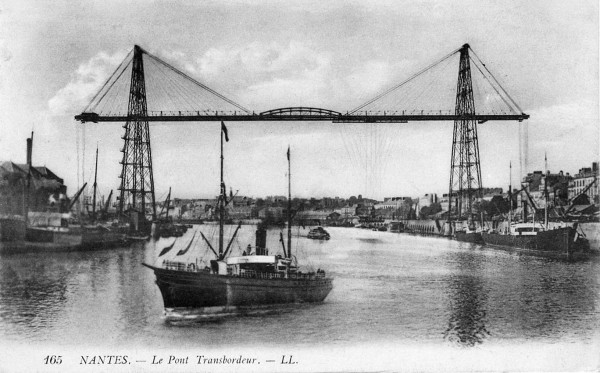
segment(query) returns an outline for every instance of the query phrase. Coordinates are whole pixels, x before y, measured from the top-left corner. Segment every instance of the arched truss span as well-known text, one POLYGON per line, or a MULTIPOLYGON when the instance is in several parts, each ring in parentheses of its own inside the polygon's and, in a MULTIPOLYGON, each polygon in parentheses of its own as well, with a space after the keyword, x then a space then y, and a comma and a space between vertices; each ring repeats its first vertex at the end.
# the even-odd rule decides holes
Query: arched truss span
POLYGON ((319 108, 309 107, 287 107, 283 108, 274 109, 259 113, 259 116, 264 117, 300 117, 304 118, 309 117, 313 117, 326 119, 330 119, 338 117, 342 115, 341 113, 331 110, 319 108))

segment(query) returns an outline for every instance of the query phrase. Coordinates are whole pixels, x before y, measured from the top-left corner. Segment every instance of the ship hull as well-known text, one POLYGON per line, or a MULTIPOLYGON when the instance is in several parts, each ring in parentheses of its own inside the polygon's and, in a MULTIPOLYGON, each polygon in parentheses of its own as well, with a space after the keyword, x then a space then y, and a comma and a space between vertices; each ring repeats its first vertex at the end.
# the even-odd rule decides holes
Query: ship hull
POLYGON ((332 289, 332 279, 327 277, 309 280, 293 279, 267 279, 217 275, 206 272, 194 272, 170 270, 143 264, 153 270, 156 276, 156 282, 161 292, 165 308, 187 308, 220 309, 261 306, 280 304, 322 302, 332 289))
POLYGON ((26 228, 24 236, 19 239, 11 240, 2 240, 0 243, 0 253, 11 254, 30 252, 51 252, 82 251, 103 249, 122 246, 127 244, 127 240, 123 234, 116 232, 96 229, 70 230, 55 230, 32 228, 26 228))
POLYGON ((330 238, 330 236, 326 235, 308 235, 307 238, 317 240, 329 240, 330 238))
POLYGON ((591 253, 588 242, 577 237, 577 233, 575 229, 570 227, 564 227, 545 231, 541 231, 534 235, 515 235, 488 233, 482 233, 481 236, 486 245, 514 249, 531 254, 549 257, 567 259, 583 259, 589 257, 591 253))
POLYGON ((480 232, 465 232, 459 231, 455 233, 455 239, 458 241, 472 243, 479 244, 483 244, 485 243, 480 232))

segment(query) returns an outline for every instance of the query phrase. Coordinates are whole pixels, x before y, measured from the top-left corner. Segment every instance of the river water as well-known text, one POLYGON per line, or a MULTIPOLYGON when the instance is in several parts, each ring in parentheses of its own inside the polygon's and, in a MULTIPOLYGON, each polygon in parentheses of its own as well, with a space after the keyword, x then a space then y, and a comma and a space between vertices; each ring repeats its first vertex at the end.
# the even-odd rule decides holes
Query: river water
MULTIPOLYGON (((215 238, 215 226, 199 224, 178 239, 173 250, 158 260, 157 255, 173 238, 122 248, 89 252, 7 255, 0 258, 0 338, 6 344, 22 348, 35 345, 46 351, 49 345, 59 349, 88 348, 109 349, 114 347, 157 350, 209 348, 213 350, 238 348, 313 350, 325 347, 338 351, 376 346, 420 346, 437 351, 483 351, 521 346, 535 346, 542 350, 569 347, 585 354, 597 348, 600 335, 600 261, 597 257, 587 262, 570 263, 512 253, 444 239, 347 228, 328 228, 332 238, 328 242, 305 239, 308 229, 294 230, 294 249, 301 265, 309 269, 323 268, 335 278, 334 288, 324 303, 277 309, 264 313, 202 321, 195 320, 173 324, 165 321, 161 297, 152 271, 140 265, 174 258, 179 248, 188 245, 195 231, 203 231, 210 240, 215 238)), ((254 226, 243 226, 232 245, 234 254, 253 241, 254 226)), ((207 246, 197 233, 192 248, 183 259, 193 261, 200 255, 209 259, 207 246)), ((271 253, 280 250, 279 230, 269 230, 268 241, 271 253)), ((598 359, 592 354, 585 363, 594 363, 598 359)))

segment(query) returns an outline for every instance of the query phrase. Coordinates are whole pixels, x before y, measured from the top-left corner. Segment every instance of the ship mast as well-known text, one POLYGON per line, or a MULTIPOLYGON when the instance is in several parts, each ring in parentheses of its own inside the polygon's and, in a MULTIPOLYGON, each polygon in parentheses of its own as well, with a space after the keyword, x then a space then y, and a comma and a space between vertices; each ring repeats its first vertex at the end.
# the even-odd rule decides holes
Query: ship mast
POLYGON ((544 207, 545 221, 545 229, 548 230, 548 202, 549 198, 548 191, 548 172, 547 159, 547 155, 545 151, 545 172, 544 179, 545 177, 544 188, 545 208, 544 207))
POLYGON ((96 150, 95 170, 95 174, 93 188, 93 212, 92 216, 94 221, 96 220, 96 202, 97 182, 97 176, 98 156, 98 146, 96 150))
POLYGON ((219 259, 221 259, 223 255, 223 222, 224 208, 225 190, 225 186, 223 178, 223 163, 224 165, 223 148, 224 131, 225 127, 223 121, 222 123, 220 144, 221 148, 220 165, 220 185, 219 208, 219 247, 218 249, 219 259))
POLYGON ((287 239, 288 251, 288 258, 292 258, 291 239, 292 234, 291 231, 291 168, 290 151, 290 147, 288 146, 287 156, 288 162, 288 201, 287 205, 288 235, 287 239))
POLYGON ((26 153, 28 170, 26 181, 26 191, 24 191, 24 217, 26 226, 29 223, 28 216, 30 200, 30 194, 31 178, 32 172, 31 174, 32 162, 32 155, 33 137, 34 133, 32 130, 31 134, 31 138, 27 138, 27 155, 26 153))
POLYGON ((512 216, 512 162, 510 162, 509 165, 509 170, 510 168, 509 175, 509 188, 508 192, 509 202, 508 223, 508 231, 510 232, 512 216))

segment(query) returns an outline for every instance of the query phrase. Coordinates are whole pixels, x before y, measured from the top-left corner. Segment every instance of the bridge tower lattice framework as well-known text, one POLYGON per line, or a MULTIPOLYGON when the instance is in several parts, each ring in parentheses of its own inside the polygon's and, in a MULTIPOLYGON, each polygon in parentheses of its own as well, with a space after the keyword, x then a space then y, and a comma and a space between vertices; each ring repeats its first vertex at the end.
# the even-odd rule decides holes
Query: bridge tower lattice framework
POLYGON ((454 122, 451 161, 449 189, 448 199, 449 203, 448 207, 449 221, 452 217, 452 204, 454 197, 456 202, 456 218, 460 220, 463 216, 463 210, 468 219, 473 217, 473 203, 476 198, 480 198, 482 189, 481 174, 477 128, 477 122, 474 118, 475 114, 475 106, 472 85, 469 52, 469 44, 464 44, 460 51, 460 57, 455 108, 455 114, 457 118, 454 122))
POLYGON ((137 44, 134 49, 128 107, 127 121, 124 126, 125 133, 122 139, 124 140, 123 155, 121 163, 122 167, 120 182, 119 212, 121 216, 129 211, 136 211, 144 218, 148 212, 146 206, 147 202, 151 202, 151 217, 156 220, 156 214, 154 185, 150 139, 149 122, 145 119, 147 115, 147 106, 143 57, 144 51, 137 44))

